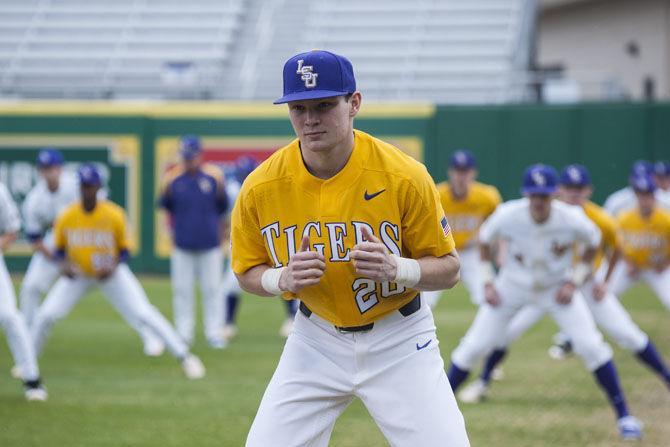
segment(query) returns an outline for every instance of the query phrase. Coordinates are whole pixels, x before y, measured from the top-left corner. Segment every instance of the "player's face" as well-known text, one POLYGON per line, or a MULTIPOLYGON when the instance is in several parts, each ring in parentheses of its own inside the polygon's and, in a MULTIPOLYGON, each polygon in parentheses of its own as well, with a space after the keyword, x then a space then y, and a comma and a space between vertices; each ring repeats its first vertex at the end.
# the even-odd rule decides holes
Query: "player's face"
POLYGON ((530 209, 531 215, 535 221, 539 223, 543 222, 547 220, 549 216, 551 208, 552 195, 544 194, 532 194, 527 197, 529 197, 530 205, 530 209))
POLYGON ((91 202, 95 201, 97 197, 97 193, 101 186, 97 185, 82 184, 80 187, 81 195, 84 202, 91 202))
POLYGON ((40 173, 47 183, 52 184, 56 184, 59 180, 62 170, 61 166, 49 166, 40 169, 40 173))
POLYGON ((193 172, 198 170, 202 162, 202 157, 201 155, 197 155, 190 159, 183 159, 183 161, 184 169, 189 172, 193 172))
POLYGON ((670 191, 670 176, 659 176, 661 175, 653 177, 657 186, 665 191, 670 191))
POLYGON ((654 208, 655 202, 655 198, 653 193, 649 192, 637 192, 636 190, 636 195, 641 213, 646 215, 651 214, 654 208))
POLYGON ((474 169, 463 169, 449 168, 448 170, 449 182, 455 195, 458 196, 464 196, 467 192, 469 187, 474 181, 476 177, 477 171, 474 169))
POLYGON ((559 199, 569 204, 574 205, 582 205, 586 199, 587 195, 585 192, 586 188, 585 187, 571 186, 559 186, 559 199))
POLYGON ((340 148, 347 150, 352 149, 344 146, 351 142, 353 131, 353 119, 360 109, 361 97, 360 92, 355 92, 347 101, 344 96, 328 98, 288 102, 290 120, 296 134, 300 141, 301 149, 313 152, 326 152, 340 148))

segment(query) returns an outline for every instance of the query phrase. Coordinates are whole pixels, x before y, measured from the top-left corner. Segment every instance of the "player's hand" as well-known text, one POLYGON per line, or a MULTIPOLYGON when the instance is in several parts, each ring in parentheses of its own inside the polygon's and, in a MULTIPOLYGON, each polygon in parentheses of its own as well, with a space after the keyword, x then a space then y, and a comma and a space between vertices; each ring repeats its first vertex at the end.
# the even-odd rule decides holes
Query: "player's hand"
POLYGON ((71 263, 66 261, 62 264, 61 269, 61 274, 71 279, 73 279, 77 277, 79 273, 78 269, 71 263))
POLYGON ((569 304, 572 300, 572 298, 576 290, 576 285, 570 281, 566 281, 559 289, 557 293, 555 298, 556 302, 560 304, 565 305, 569 304))
POLYGON ((105 267, 98 270, 96 275, 98 280, 103 281, 107 279, 112 275, 114 271, 116 266, 113 266, 109 267, 105 267))
POLYGON ((495 287, 490 283, 484 284, 484 294, 486 302, 491 306, 495 307, 501 304, 501 299, 495 287))
POLYGON ((603 282, 595 282, 593 286, 593 290, 592 291, 594 299, 598 302, 602 300, 604 298, 608 291, 608 287, 607 283, 603 282))
POLYGON ((295 293, 297 293, 305 287, 314 285, 319 283, 325 271, 325 257, 316 251, 309 251, 310 240, 308 236, 302 238, 300 250, 292 257, 291 257, 287 266, 282 273, 279 280, 279 289, 295 293))
POLYGON ((361 275, 366 278, 372 279, 376 282, 394 281, 397 273, 397 266, 396 262, 385 245, 377 238, 372 234, 368 228, 363 227, 361 231, 364 241, 354 246, 350 254, 350 258, 354 261, 354 266, 357 274, 361 275))

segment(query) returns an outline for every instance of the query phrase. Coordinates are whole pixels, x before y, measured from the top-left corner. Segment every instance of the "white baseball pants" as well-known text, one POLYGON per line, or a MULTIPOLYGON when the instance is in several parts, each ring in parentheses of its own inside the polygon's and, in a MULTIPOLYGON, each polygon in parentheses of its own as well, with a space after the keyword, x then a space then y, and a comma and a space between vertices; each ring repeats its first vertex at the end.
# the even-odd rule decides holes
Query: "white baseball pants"
POLYGON ((173 291, 173 308, 175 325, 178 333, 189 344, 193 343, 195 325, 194 316, 194 285, 197 277, 200 288, 203 304, 203 319, 205 335, 208 340, 216 340, 220 338, 223 324, 223 304, 220 293, 221 288, 223 265, 223 255, 219 247, 203 251, 189 251, 174 247, 171 257, 171 279, 173 291))
POLYGON ((670 311, 670 267, 668 267, 660 273, 650 269, 641 271, 637 277, 632 277, 628 274, 625 262, 619 262, 615 267, 610 279, 611 290, 617 296, 621 297, 624 292, 631 286, 639 281, 643 281, 649 285, 665 307, 670 311))
POLYGON ((0 323, 3 327, 7 337, 7 341, 15 363, 21 370, 22 379, 25 381, 37 380, 39 377, 39 371, 35 352, 29 334, 28 328, 22 315, 18 310, 16 306, 16 298, 13 285, 10 277, 2 254, 0 252, 0 323))
POLYGON ((500 340, 505 339, 510 322, 521 309, 529 305, 537 308, 537 313, 548 313, 571 340, 575 351, 581 358, 589 371, 593 371, 612 358, 612 351, 609 345, 604 342, 602 335, 597 329, 594 321, 581 293, 577 291, 568 305, 557 304, 555 297, 559 287, 557 286, 536 291, 523 288, 509 281, 499 277, 496 281, 495 287, 502 301, 500 305, 493 307, 487 304, 481 306, 472 325, 452 355, 452 362, 461 369, 470 370, 484 357, 500 344, 500 340))
MULTIPOLYGON (((21 310, 29 327, 30 327, 41 303, 42 296, 47 293, 55 281, 60 275, 60 269, 58 263, 49 259, 40 252, 35 252, 32 257, 21 286, 20 295, 20 302, 21 310)), ((161 343, 159 337, 152 332, 150 328, 142 324, 128 312, 128 308, 123 307, 118 309, 124 319, 139 335, 145 346, 150 346, 161 343)))
POLYGON ((328 322, 313 314, 308 318, 299 311, 296 315, 294 330, 288 339, 277 368, 266 390, 247 439, 246 447, 280 446, 284 447, 327 446, 336 420, 355 397, 360 398, 379 427, 391 446, 458 447, 469 445, 463 417, 457 405, 445 372, 431 311, 424 303, 418 311, 406 317, 396 312, 374 323, 373 329, 367 332, 341 333, 328 322))
MULTIPOLYGON (((479 271, 480 267, 480 254, 478 246, 476 245, 464 249, 458 252, 459 255, 461 280, 468 292, 471 301, 474 305, 479 306, 484 302, 484 286, 482 282, 482 277, 479 271)), ((421 293, 428 305, 432 308, 436 306, 443 291, 426 291, 421 293)))
POLYGON ((48 294, 35 316, 31 329, 35 351, 40 353, 55 322, 67 316, 75 306, 91 287, 98 285, 104 295, 113 307, 122 315, 127 316, 126 320, 138 326, 145 326, 163 341, 172 355, 179 359, 183 359, 188 353, 188 348, 163 316, 149 301, 142 287, 127 265, 122 263, 115 270, 109 278, 103 281, 88 277, 80 276, 73 279, 61 277, 48 294))

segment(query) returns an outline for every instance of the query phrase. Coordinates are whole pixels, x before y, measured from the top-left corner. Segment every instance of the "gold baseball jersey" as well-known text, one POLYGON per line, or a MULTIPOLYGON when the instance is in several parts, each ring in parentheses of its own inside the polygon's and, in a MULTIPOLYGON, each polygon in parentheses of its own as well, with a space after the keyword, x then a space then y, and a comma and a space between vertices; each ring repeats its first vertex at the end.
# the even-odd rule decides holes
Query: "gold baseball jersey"
POLYGON ((470 187, 467 195, 461 199, 454 198, 448 181, 437 184, 437 189, 440 195, 441 204, 449 222, 457 251, 476 242, 478 231, 481 224, 496 208, 502 201, 499 191, 493 186, 475 182, 470 187))
POLYGON ((657 207, 646 220, 640 213, 638 208, 619 213, 618 218, 622 249, 625 258, 639 268, 647 268, 656 266, 670 258, 670 213, 657 207))
POLYGON ((81 202, 74 203, 65 209, 56 220, 54 228, 55 246, 57 250, 64 250, 67 259, 75 265, 86 276, 96 276, 99 270, 114 265, 118 258, 120 251, 130 249, 126 231, 126 221, 124 211, 120 206, 108 201, 99 201, 93 211, 89 213, 83 209, 81 202))
POLYGON ((232 213, 232 265, 235 272, 240 274, 257 265, 264 264, 273 267, 285 266, 299 247, 303 236, 310 237, 310 250, 316 250, 324 255, 326 262, 325 273, 318 284, 307 287, 298 294, 284 293, 284 299, 301 299, 313 312, 337 326, 349 327, 370 323, 405 305, 417 295, 416 291, 390 282, 378 283, 356 274, 350 253, 354 245, 362 241, 362 228, 367 227, 393 254, 416 259, 426 256, 440 257, 454 251, 454 242, 434 184, 425 167, 393 146, 360 131, 355 131, 354 149, 345 167, 332 178, 325 180, 313 176, 305 169, 297 139, 271 156, 245 180, 232 213))
POLYGON ((601 233, 601 243, 594 259, 594 269, 597 270, 600 266, 606 253, 611 250, 614 250, 619 244, 616 220, 612 217, 601 207, 589 201, 584 204, 583 209, 588 218, 595 223, 601 233))

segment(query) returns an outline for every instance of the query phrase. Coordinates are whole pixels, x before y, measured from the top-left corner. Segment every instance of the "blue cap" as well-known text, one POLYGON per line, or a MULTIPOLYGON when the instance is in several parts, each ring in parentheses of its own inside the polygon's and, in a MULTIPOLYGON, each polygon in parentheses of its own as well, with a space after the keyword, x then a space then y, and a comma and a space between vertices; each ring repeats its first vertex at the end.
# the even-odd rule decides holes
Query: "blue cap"
POLYGON ((636 192, 649 193, 653 193, 656 189, 656 185, 651 175, 647 174, 642 174, 640 175, 634 175, 629 178, 630 185, 636 192))
POLYGON ((536 164, 527 168, 523 177, 522 194, 539 194, 546 195, 554 193, 556 191, 558 180, 558 175, 555 169, 550 166, 542 164, 536 164))
POLYGON ((283 71, 283 96, 273 102, 276 104, 281 104, 293 101, 334 97, 356 92, 356 83, 351 62, 344 57, 327 51, 314 50, 293 56, 285 63, 283 71))
POLYGON ((54 148, 48 147, 40 150, 37 156, 36 162, 38 167, 42 168, 54 166, 59 166, 63 164, 64 160, 62 153, 58 150, 54 148))
POLYGON ((631 167, 629 175, 634 176, 646 174, 652 174, 654 168, 651 162, 644 160, 636 160, 631 167))
POLYGON ((657 161, 654 165, 654 174, 657 176, 670 176, 670 162, 666 161, 657 161))
POLYGON ((449 166, 453 168, 460 169, 470 169, 476 167, 476 160, 474 154, 468 150, 462 149, 454 152, 451 156, 449 162, 449 166))
POLYGON ((202 152, 202 148, 200 140, 197 136, 191 135, 186 135, 181 138, 179 144, 179 151, 181 155, 184 160, 192 160, 202 152))
POLYGON ((258 165, 257 160, 252 157, 248 156, 243 156, 238 159, 236 163, 235 174, 239 182, 243 182, 246 178, 258 165))
POLYGON ((79 180, 81 185, 101 185, 102 181, 101 175, 99 171, 95 165, 90 163, 86 163, 88 164, 83 164, 79 167, 78 172, 79 180))
POLYGON ((566 186, 579 187, 583 187, 591 185, 591 181, 589 173, 586 167, 582 165, 578 164, 567 165, 561 172, 560 177, 560 184, 566 186))

